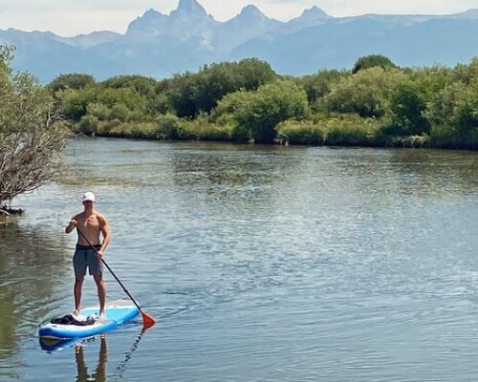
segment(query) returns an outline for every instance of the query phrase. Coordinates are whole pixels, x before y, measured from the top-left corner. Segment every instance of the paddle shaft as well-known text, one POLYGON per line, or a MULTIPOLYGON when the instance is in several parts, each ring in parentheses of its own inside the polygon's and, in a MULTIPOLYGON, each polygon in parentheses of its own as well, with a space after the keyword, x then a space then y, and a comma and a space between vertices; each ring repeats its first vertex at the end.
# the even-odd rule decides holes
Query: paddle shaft
MULTIPOLYGON (((113 271, 102 257, 100 257, 100 258, 103 263, 107 268, 112 275, 132 301, 138 309, 142 312, 142 309, 136 301, 123 284, 113 271)), ((76 227, 78 231, 81 235, 95 252, 98 253, 96 249, 82 231, 77 227, 76 227)))

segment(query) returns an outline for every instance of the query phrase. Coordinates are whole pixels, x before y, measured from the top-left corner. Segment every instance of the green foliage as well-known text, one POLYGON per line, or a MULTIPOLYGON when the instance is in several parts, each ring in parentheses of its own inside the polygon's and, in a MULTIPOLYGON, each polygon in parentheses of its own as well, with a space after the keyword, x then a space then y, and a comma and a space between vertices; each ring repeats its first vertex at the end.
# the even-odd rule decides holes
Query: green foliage
POLYGON ((428 112, 428 116, 432 124, 432 142, 440 142, 439 145, 447 145, 444 141, 444 137, 452 136, 454 138, 448 143, 452 146, 460 145, 467 147, 474 147, 477 145, 478 127, 478 78, 475 82, 469 85, 459 82, 446 87, 441 91, 436 99, 430 106, 428 112))
POLYGON ((84 115, 79 122, 77 132, 87 135, 89 135, 97 133, 100 121, 99 120, 96 116, 90 115, 84 115))
POLYGON ((125 75, 113 77, 101 83, 101 86, 105 88, 116 89, 131 89, 143 96, 150 97, 154 97, 156 93, 157 81, 152 78, 138 75, 125 75))
POLYGON ((331 70, 322 70, 317 73, 313 75, 308 75, 303 77, 298 80, 299 85, 303 87, 307 94, 308 100, 312 105, 324 97, 331 92, 333 85, 337 83, 343 78, 349 75, 347 71, 331 70))
POLYGON ((209 141, 229 141, 233 139, 234 130, 234 126, 230 125, 222 125, 211 123, 206 115, 202 114, 199 117, 193 120, 184 119, 179 122, 179 137, 182 139, 209 141))
POLYGON ((408 78, 406 74, 398 70, 394 69, 386 71, 378 66, 370 69, 362 70, 355 75, 343 78, 339 83, 333 86, 331 91, 324 99, 324 106, 326 111, 334 113, 355 113, 365 118, 370 117, 380 118, 385 115, 388 103, 393 89, 402 83, 406 82, 408 78))
POLYGON ((88 106, 91 102, 92 103, 96 102, 97 96, 95 88, 86 88, 78 90, 70 89, 62 91, 57 92, 56 96, 60 102, 60 106, 59 111, 66 119, 71 121, 76 122, 80 121, 83 116, 86 115, 88 106))
MULTIPOLYGON (((90 75, 72 74, 58 76, 47 88, 57 102, 57 110, 75 130, 87 134, 123 136, 157 139, 206 139, 252 141, 263 143, 271 143, 277 140, 283 143, 316 144, 375 145, 417 147, 478 147, 478 57, 466 65, 462 64, 449 68, 437 65, 423 68, 399 68, 386 57, 377 54, 359 58, 352 71, 322 70, 314 74, 298 78, 277 75, 266 62, 254 59, 206 65, 196 73, 183 73, 161 81, 138 75, 117 76, 97 84, 90 75)), ((8 63, 13 52, 12 48, 0 50, 0 73, 11 76, 11 69, 8 63)), ((10 84, 0 84, 0 91, 8 93, 10 84)))
POLYGON ((462 64, 458 64, 454 70, 455 74, 455 80, 462 82, 467 85, 471 84, 477 81, 478 77, 478 57, 474 57, 469 64, 466 65, 462 64))
POLYGON ((54 93, 58 92, 56 91, 71 89, 77 90, 85 88, 89 86, 94 86, 95 82, 94 78, 90 75, 84 74, 74 73, 72 74, 63 74, 55 78, 49 85, 50 90, 54 93))
POLYGON ((32 191, 51 179, 59 171, 61 162, 60 154, 67 142, 68 132, 63 123, 58 119, 53 110, 53 100, 47 90, 39 84, 37 79, 27 73, 12 74, 11 63, 13 56, 14 48, 0 44, 0 190, 0 208, 4 207, 11 199, 23 193, 32 191))
POLYGON ((202 70, 195 74, 187 73, 175 76, 170 80, 163 83, 161 87, 166 88, 165 91, 172 107, 175 111, 178 117, 194 118, 200 112, 209 112, 217 105, 218 101, 226 95, 241 90, 255 90, 260 86, 269 82, 275 79, 276 75, 267 63, 256 59, 248 59, 235 63, 229 63, 227 62, 205 66, 202 70))
POLYGON ((190 73, 186 73, 181 75, 176 75, 165 83, 164 87, 166 88, 165 92, 172 108, 178 117, 182 118, 185 117, 193 118, 197 115, 198 111, 197 107, 194 101, 194 75, 190 73))
POLYGON ((101 103, 89 103, 87 106, 87 112, 88 116, 92 116, 96 117, 99 121, 106 121, 110 119, 111 115, 111 109, 107 106, 101 103))
POLYGON ((420 88, 415 83, 404 83, 396 86, 391 95, 390 102, 390 116, 391 120, 390 131, 397 135, 419 135, 425 133, 430 134, 430 124, 425 115, 427 107, 427 103, 425 97, 421 92, 420 88))
POLYGON ((217 110, 217 114, 229 113, 233 115, 237 125, 235 133, 236 137, 242 140, 252 139, 257 142, 264 143, 272 143, 276 135, 275 127, 280 123, 293 118, 298 119, 302 119, 308 116, 310 112, 305 91, 301 89, 293 82, 285 80, 281 80, 273 83, 261 86, 256 92, 238 92, 230 94, 224 98, 219 104, 217 110))
POLYGON ((365 119, 355 115, 347 115, 345 116, 331 117, 325 122, 327 134, 326 135, 326 145, 361 146, 375 146, 374 138, 380 123, 374 119, 365 119))
POLYGON ((385 70, 389 69, 398 68, 390 59, 385 56, 377 54, 373 54, 375 55, 370 55, 359 58, 355 64, 352 70, 353 74, 357 73, 362 70, 371 69, 369 68, 379 67, 385 70))
POLYGON ((320 124, 307 120, 302 121, 288 120, 287 121, 280 123, 277 128, 278 138, 281 144, 290 144, 313 145, 321 145, 325 144, 327 131, 324 124, 320 124))
POLYGON ((170 114, 166 115, 161 115, 157 117, 156 121, 156 135, 158 139, 178 139, 180 135, 180 119, 174 115, 170 114))

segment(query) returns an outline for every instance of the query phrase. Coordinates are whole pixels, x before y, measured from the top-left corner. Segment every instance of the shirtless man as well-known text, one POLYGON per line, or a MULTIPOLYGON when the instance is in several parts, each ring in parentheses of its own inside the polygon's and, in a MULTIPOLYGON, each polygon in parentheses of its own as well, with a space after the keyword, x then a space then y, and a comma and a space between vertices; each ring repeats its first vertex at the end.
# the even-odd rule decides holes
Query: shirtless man
POLYGON ((75 310, 74 315, 80 315, 82 288, 87 266, 89 270, 89 274, 93 276, 97 286, 100 309, 100 320, 105 318, 104 312, 106 300, 106 286, 103 277, 103 263, 101 259, 110 241, 110 234, 109 225, 106 217, 94 209, 95 203, 95 195, 91 192, 86 192, 83 197, 84 212, 73 216, 65 230, 67 234, 71 233, 75 228, 78 230, 78 239, 73 260, 75 275, 74 295, 75 299, 75 310), (104 238, 100 245, 100 232, 104 238), (92 249, 88 241, 95 247, 96 251, 92 249), (87 241, 84 236, 89 239, 87 241))

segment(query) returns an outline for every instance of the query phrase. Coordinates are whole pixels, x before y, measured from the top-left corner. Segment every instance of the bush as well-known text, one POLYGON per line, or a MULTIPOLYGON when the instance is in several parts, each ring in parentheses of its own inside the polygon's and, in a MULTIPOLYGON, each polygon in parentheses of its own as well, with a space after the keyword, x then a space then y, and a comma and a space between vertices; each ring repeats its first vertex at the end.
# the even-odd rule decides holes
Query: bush
POLYGON ((0 45, 0 192, 0 209, 10 202, 13 198, 21 194, 33 191, 53 178, 61 168, 61 154, 67 142, 69 134, 65 126, 53 110, 53 100, 46 88, 40 85, 37 79, 26 73, 12 74, 11 62, 13 58, 13 47, 0 45))
POLYGON ((157 139, 179 139, 179 131, 180 127, 179 122, 179 118, 174 115, 168 114, 166 115, 161 115, 157 117, 155 122, 156 126, 155 134, 157 139))
POLYGON ((326 123, 327 134, 325 144, 330 145, 357 146, 376 146, 377 144, 375 137, 379 122, 373 119, 366 119, 353 115, 350 115, 337 118, 329 118, 326 123))
POLYGON ((272 143, 276 136, 276 127, 280 122, 284 122, 288 119, 302 119, 308 116, 310 112, 305 91, 291 81, 286 80, 283 80, 262 86, 256 91, 241 91, 229 94, 220 101, 215 113, 214 119, 219 119, 225 114, 232 114, 236 122, 236 127, 234 131, 234 136, 243 138, 248 140, 252 139, 257 142, 262 143, 272 143))
POLYGON ((78 125, 78 131, 83 134, 87 135, 91 135, 97 133, 99 124, 99 121, 97 117, 92 115, 87 115, 83 116, 78 125))
POLYGON ((325 143, 327 131, 324 125, 312 122, 313 121, 303 121, 289 120, 282 123, 277 126, 278 139, 281 144, 292 144, 315 145, 322 145, 325 143))
POLYGON ((203 115, 194 120, 181 120, 179 123, 180 129, 179 136, 183 139, 199 140, 210 141, 229 141, 233 140, 234 126, 230 124, 222 125, 209 122, 206 116, 203 115))

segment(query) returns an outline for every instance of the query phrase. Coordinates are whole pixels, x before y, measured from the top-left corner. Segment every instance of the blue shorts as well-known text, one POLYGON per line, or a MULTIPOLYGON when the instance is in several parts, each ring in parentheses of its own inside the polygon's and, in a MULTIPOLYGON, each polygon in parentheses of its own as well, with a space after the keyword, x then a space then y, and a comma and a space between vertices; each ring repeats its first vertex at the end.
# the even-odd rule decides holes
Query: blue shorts
MULTIPOLYGON (((89 246, 83 246, 77 244, 73 259, 73 261, 75 276, 85 276, 87 267, 89 271, 89 275, 95 276, 99 276, 103 274, 103 264, 101 260, 97 257, 95 251, 89 246)), ((94 247, 98 250, 101 248, 101 244, 94 247)))

